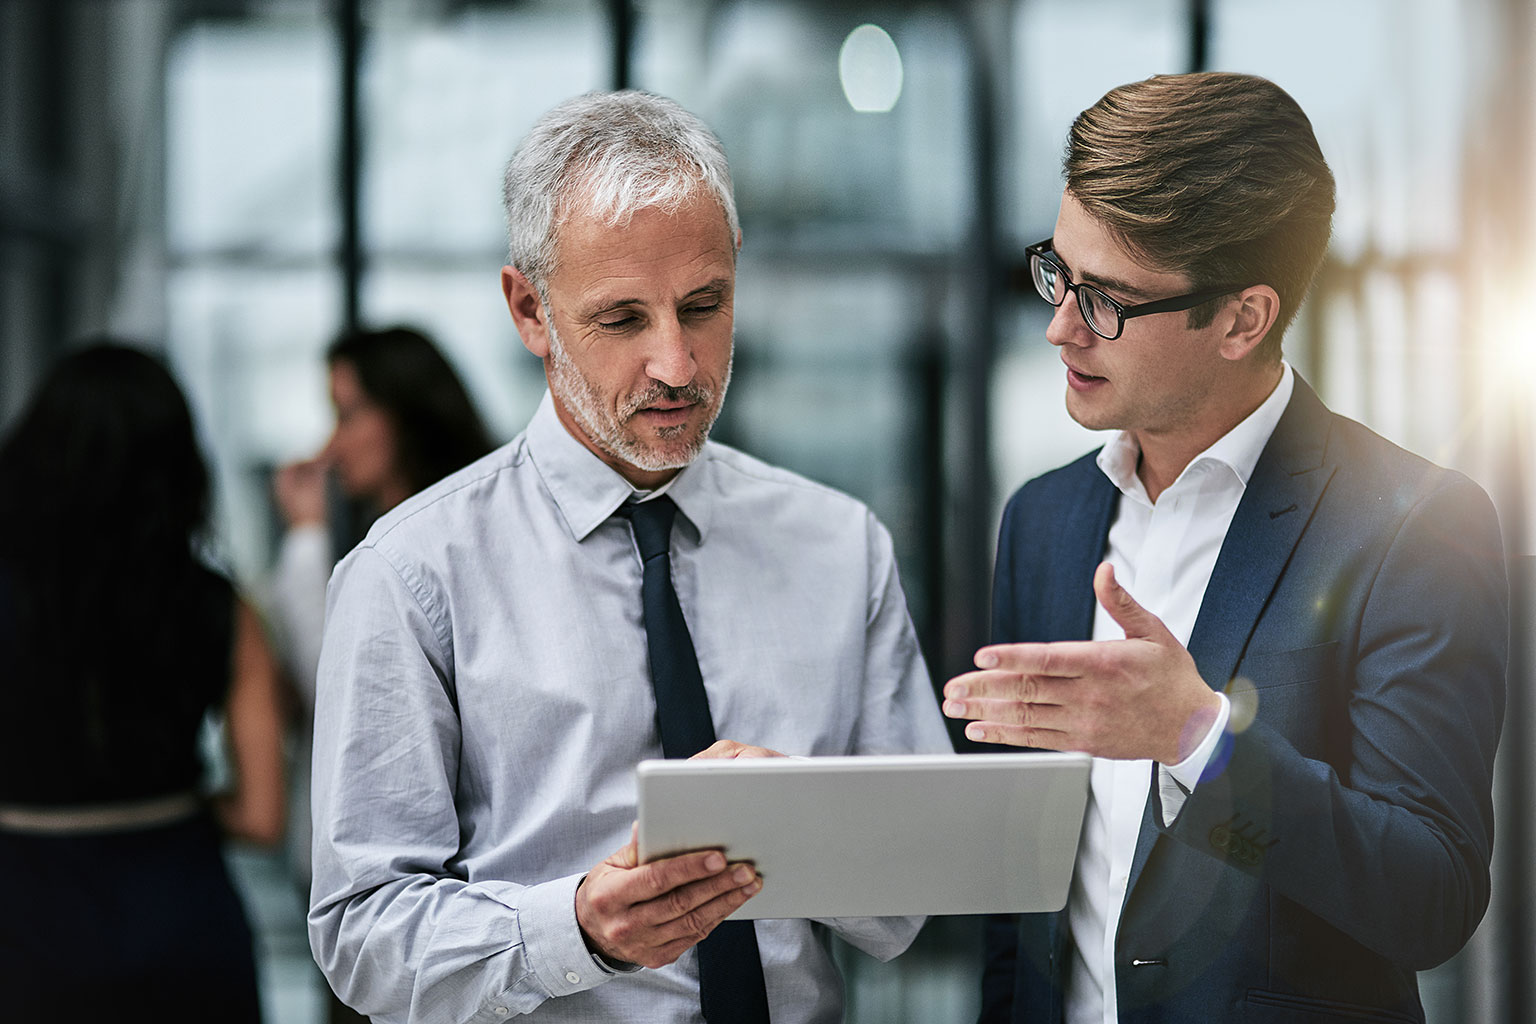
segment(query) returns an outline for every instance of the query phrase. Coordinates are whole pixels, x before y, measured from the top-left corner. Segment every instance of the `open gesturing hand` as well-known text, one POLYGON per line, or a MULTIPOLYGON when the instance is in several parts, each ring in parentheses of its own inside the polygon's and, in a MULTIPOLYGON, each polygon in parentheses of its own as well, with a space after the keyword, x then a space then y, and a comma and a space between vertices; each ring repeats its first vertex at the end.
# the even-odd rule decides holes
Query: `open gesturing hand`
POLYGON ((1220 699, 1200 677, 1192 657, 1157 617, 1141 606, 1115 580, 1112 566, 1106 561, 1095 571, 1094 590, 1100 603, 1125 632, 1125 640, 1003 644, 980 648, 974 660, 979 670, 957 676, 945 685, 943 710, 948 717, 972 720, 965 732, 973 740, 1025 747, 1080 751, 1113 759, 1152 759, 1167 765, 1178 764, 1199 742, 1219 714, 1220 699))

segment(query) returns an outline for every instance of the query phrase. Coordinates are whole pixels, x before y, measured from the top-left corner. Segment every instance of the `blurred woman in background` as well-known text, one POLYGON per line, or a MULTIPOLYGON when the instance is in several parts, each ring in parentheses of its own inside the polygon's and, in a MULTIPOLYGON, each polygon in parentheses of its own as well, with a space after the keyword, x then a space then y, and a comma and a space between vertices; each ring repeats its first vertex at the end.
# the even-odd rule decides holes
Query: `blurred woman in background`
POLYGON ((121 1008, 149 1020, 260 1020, 250 929, 221 857, 224 837, 275 845, 283 831, 282 715, 277 669, 256 617, 227 580, 199 557, 198 544, 207 522, 209 483, 184 397, 166 369, 152 357, 121 345, 99 344, 66 356, 57 364, 0 449, 0 735, 0 877, 6 880, 5 910, 0 915, 0 991, 6 1019, 29 1022, 121 1008), (210 800, 200 792, 207 774, 201 755, 201 725, 211 711, 226 720, 232 786, 210 800))
POLYGON ((330 391, 336 419, 331 437, 316 458, 280 468, 273 480, 274 498, 286 526, 268 596, 267 612, 277 632, 281 659, 297 691, 300 723, 294 752, 290 855, 296 875, 307 890, 309 870, 308 761, 316 676, 323 626, 326 584, 335 561, 360 539, 373 519, 417 491, 488 453, 494 446, 462 382, 438 347, 422 332, 405 327, 350 332, 337 339, 327 351, 330 391), (332 511, 327 497, 326 475, 331 473, 354 508, 332 511))
MULTIPOLYGON (((323 629, 326 585, 335 561, 362 538, 372 521, 414 493, 491 451, 494 446, 461 380, 436 345, 424 334, 407 326, 345 333, 328 348, 329 387, 335 414, 335 429, 321 452, 312 459, 280 468, 273 478, 273 497, 286 526, 267 597, 266 612, 277 633, 279 655, 296 692, 291 772, 289 860, 296 881, 307 897, 310 875, 310 764, 316 679, 323 629), (347 500, 336 508, 328 499, 327 476, 333 477, 347 500)), ((333 1024, 364 1019, 330 995, 328 1017, 333 1024)))

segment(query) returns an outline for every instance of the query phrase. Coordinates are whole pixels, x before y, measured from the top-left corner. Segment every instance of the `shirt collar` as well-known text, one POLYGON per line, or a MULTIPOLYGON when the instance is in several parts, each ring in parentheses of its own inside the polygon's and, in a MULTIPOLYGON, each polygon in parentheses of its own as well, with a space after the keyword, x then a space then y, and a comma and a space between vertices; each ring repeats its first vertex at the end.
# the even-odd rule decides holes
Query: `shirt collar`
POLYGON ((685 519, 692 524, 702 542, 709 520, 712 454, 709 443, 693 462, 660 487, 648 492, 639 491, 570 433, 556 414, 551 394, 546 390, 526 431, 529 454, 573 536, 580 542, 612 515, 618 507, 628 500, 647 500, 665 493, 673 499, 685 519))
MULTIPOLYGON (((1288 363, 1281 361, 1282 375, 1280 381, 1260 406, 1190 462, 1171 486, 1176 486, 1192 468, 1203 463, 1224 465, 1230 469, 1245 489, 1260 456, 1289 402, 1294 389, 1294 374, 1288 363)), ((1128 432, 1120 431, 1099 451, 1096 461, 1100 469, 1123 494, 1147 501, 1145 490, 1136 474, 1140 453, 1139 446, 1128 432)))

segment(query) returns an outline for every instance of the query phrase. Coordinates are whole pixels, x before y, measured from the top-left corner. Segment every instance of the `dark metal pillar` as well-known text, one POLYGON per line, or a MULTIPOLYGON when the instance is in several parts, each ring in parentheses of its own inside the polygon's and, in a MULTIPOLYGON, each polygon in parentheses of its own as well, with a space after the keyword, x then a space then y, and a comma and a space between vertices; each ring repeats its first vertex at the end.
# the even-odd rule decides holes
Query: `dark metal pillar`
POLYGON ((1211 0, 1189 0, 1189 57, 1188 70, 1194 72, 1206 70, 1209 64, 1209 53, 1211 14, 1211 0))
POLYGON ((961 432, 960 460, 948 475, 940 464, 931 497, 947 506, 951 559, 943 579, 934 581, 935 593, 941 595, 945 642, 936 654, 939 682, 970 667, 975 650, 988 640, 992 567, 994 485, 992 464, 990 387, 999 337, 1004 275, 1000 221, 998 117, 994 34, 987 24, 989 4, 975 4, 962 25, 962 37, 969 52, 973 208, 969 260, 960 267, 969 284, 969 331, 962 335, 962 348, 949 363, 955 377, 941 392, 961 406, 930 426, 939 432, 952 422, 961 432))
POLYGON ((364 263, 361 222, 361 139, 360 80, 364 30, 362 22, 362 0, 338 0, 336 10, 337 31, 340 50, 340 100, 338 172, 341 222, 338 256, 343 288, 343 321, 346 331, 357 329, 361 321, 360 294, 364 263))
POLYGON ((69 3, 6 4, 0 12, 0 147, 8 173, 0 185, 0 355, 0 426, 23 407, 43 369, 63 346, 82 300, 75 266, 85 248, 78 176, 73 163, 71 111, 75 86, 71 72, 79 66, 78 53, 97 41, 77 42, 72 28, 82 15, 69 3))
POLYGON ((631 88, 631 57, 635 26, 635 14, 631 0, 609 0, 608 8, 611 31, 611 80, 614 91, 631 88))

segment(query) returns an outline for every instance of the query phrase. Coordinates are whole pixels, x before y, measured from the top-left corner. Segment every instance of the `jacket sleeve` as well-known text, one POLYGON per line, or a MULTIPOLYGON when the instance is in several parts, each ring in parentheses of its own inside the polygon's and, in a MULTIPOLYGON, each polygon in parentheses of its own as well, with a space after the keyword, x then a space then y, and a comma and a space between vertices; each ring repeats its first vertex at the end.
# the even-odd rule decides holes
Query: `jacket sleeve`
MULTIPOLYGON (((1491 791, 1494 757, 1503 715, 1508 638, 1508 591, 1498 522, 1486 494, 1460 474, 1446 473, 1401 516, 1377 563, 1364 567, 1364 600, 1349 632, 1320 651, 1327 663, 1319 667, 1338 686, 1345 729, 1337 759, 1305 757, 1264 714, 1228 737, 1178 819, 1165 832, 1190 847, 1245 872, 1376 953, 1416 971, 1449 959, 1469 938, 1488 907, 1493 826, 1491 791)), ((1236 728, 1246 717, 1234 712, 1236 728)))

